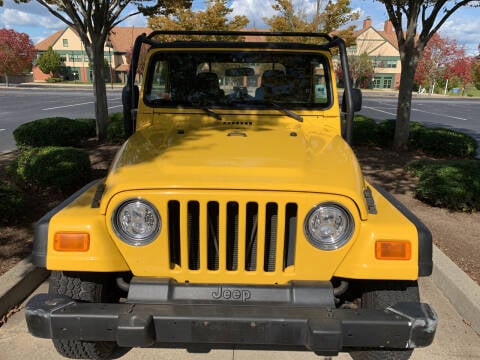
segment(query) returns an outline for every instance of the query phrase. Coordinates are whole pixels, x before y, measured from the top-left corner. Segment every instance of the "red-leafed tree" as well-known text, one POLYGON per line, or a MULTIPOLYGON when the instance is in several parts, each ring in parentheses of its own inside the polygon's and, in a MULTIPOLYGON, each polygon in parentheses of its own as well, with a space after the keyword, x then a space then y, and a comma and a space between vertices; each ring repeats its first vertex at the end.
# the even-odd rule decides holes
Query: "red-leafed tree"
POLYGON ((24 33, 19 33, 10 29, 0 29, 0 73, 5 75, 6 82, 6 86, 8 86, 8 76, 21 73, 31 68, 32 62, 36 54, 36 50, 28 35, 24 33))
POLYGON ((455 77, 461 82, 462 88, 462 97, 464 94, 466 85, 474 81, 474 72, 475 68, 474 66, 476 61, 474 57, 470 57, 463 55, 465 56, 460 57, 454 61, 448 66, 446 74, 446 78, 455 77))
POLYGON ((465 51, 463 48, 459 47, 457 41, 447 38, 442 38, 439 33, 435 33, 430 40, 424 50, 419 60, 415 75, 415 82, 423 87, 428 88, 433 93, 437 81, 441 78, 446 78, 446 71, 453 62, 465 56, 465 51))

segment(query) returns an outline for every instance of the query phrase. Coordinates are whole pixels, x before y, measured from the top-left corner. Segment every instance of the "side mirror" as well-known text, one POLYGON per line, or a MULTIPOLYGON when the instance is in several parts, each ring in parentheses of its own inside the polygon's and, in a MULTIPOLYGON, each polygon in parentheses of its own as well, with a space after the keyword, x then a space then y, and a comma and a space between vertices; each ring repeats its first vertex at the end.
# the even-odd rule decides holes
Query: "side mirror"
MULTIPOLYGON (((362 108, 362 94, 360 89, 356 88, 352 88, 351 90, 353 107, 353 112, 357 112, 361 110, 362 108)), ((346 94, 344 90, 341 107, 342 112, 347 112, 346 103, 346 94)))
POLYGON ((123 88, 122 93, 123 114, 124 122, 124 129, 126 138, 127 138, 134 133, 136 125, 136 111, 138 107, 139 95, 139 89, 137 85, 135 85, 132 87, 127 85, 123 88))

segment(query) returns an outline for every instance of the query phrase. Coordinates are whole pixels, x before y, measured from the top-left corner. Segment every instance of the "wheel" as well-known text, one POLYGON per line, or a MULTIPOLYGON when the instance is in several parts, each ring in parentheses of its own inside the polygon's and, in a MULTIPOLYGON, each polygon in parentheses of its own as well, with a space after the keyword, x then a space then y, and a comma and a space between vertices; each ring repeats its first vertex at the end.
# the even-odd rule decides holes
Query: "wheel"
MULTIPOLYGON (((118 289, 114 287, 114 283, 108 274, 76 273, 71 273, 56 271, 51 272, 49 284, 49 294, 60 295, 64 295, 76 300, 88 302, 117 302, 119 298, 119 293, 118 289)), ((96 342, 77 340, 52 339, 54 345, 57 351, 64 357, 75 359, 107 359, 112 357, 112 355, 118 348, 116 343, 103 341, 96 342)))
MULTIPOLYGON (((363 290, 361 299, 362 303, 361 307, 365 309, 373 309, 382 310, 398 302, 419 302, 419 296, 418 285, 416 281, 377 281, 369 283, 367 289, 363 290)), ((353 360, 406 360, 410 358, 414 349, 375 350, 369 349, 360 349, 349 353, 353 360)))

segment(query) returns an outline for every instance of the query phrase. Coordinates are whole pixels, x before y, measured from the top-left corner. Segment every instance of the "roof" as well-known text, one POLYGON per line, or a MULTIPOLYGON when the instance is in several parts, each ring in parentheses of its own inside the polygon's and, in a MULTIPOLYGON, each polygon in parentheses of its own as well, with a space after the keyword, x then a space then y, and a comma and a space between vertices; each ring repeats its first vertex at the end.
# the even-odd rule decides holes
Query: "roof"
POLYGON ((394 32, 377 31, 377 32, 390 43, 398 50, 399 49, 398 42, 396 35, 396 33, 394 32))
POLYGON ((35 45, 35 48, 40 51, 44 51, 48 50, 49 47, 52 47, 63 34, 67 29, 66 27, 65 29, 59 30, 54 33, 45 39, 41 41, 35 45))
POLYGON ((110 33, 109 38, 112 44, 114 51, 127 53, 133 45, 136 38, 143 33, 148 34, 152 32, 152 28, 142 27, 114 27, 110 33))
MULTIPOLYGON (((151 28, 143 27, 114 27, 110 33, 109 38, 112 44, 114 51, 119 52, 127 53, 133 45, 133 44, 137 36, 143 33, 149 34, 152 30, 151 28)), ((57 31, 45 39, 36 44, 35 48, 40 51, 46 51, 49 47, 54 45, 67 30, 69 28, 64 28, 64 29, 57 31)), ((75 29, 71 29, 76 33, 75 29)))
POLYGON ((385 26, 383 31, 378 30, 374 28, 371 24, 371 23, 372 22, 367 20, 364 24, 363 28, 355 32, 354 35, 356 39, 365 32, 371 29, 378 33, 378 34, 398 50, 399 49, 397 37, 395 32, 391 24, 388 20, 385 22, 385 26))
MULTIPOLYGON (((250 35, 252 36, 248 36, 245 40, 247 42, 262 42, 266 41, 266 36, 250 35)), ((254 28, 241 29, 243 30, 241 31, 248 32, 265 31, 267 32, 271 30, 261 30, 254 27, 254 28)))

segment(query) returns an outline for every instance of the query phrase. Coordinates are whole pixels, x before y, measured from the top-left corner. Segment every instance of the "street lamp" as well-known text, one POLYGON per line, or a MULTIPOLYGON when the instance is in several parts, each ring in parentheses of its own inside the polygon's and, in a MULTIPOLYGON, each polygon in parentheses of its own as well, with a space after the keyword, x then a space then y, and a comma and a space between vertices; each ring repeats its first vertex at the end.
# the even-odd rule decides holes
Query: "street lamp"
POLYGON ((73 66, 72 65, 73 71, 73 73, 72 73, 74 80, 75 85, 77 81, 76 76, 75 59, 75 51, 72 50, 71 59, 73 66))
POLYGON ((107 40, 107 41, 105 44, 108 48, 110 64, 109 69, 110 75, 111 89, 113 89, 113 77, 112 73, 113 61, 111 51, 113 45, 112 44, 110 40, 107 40))

